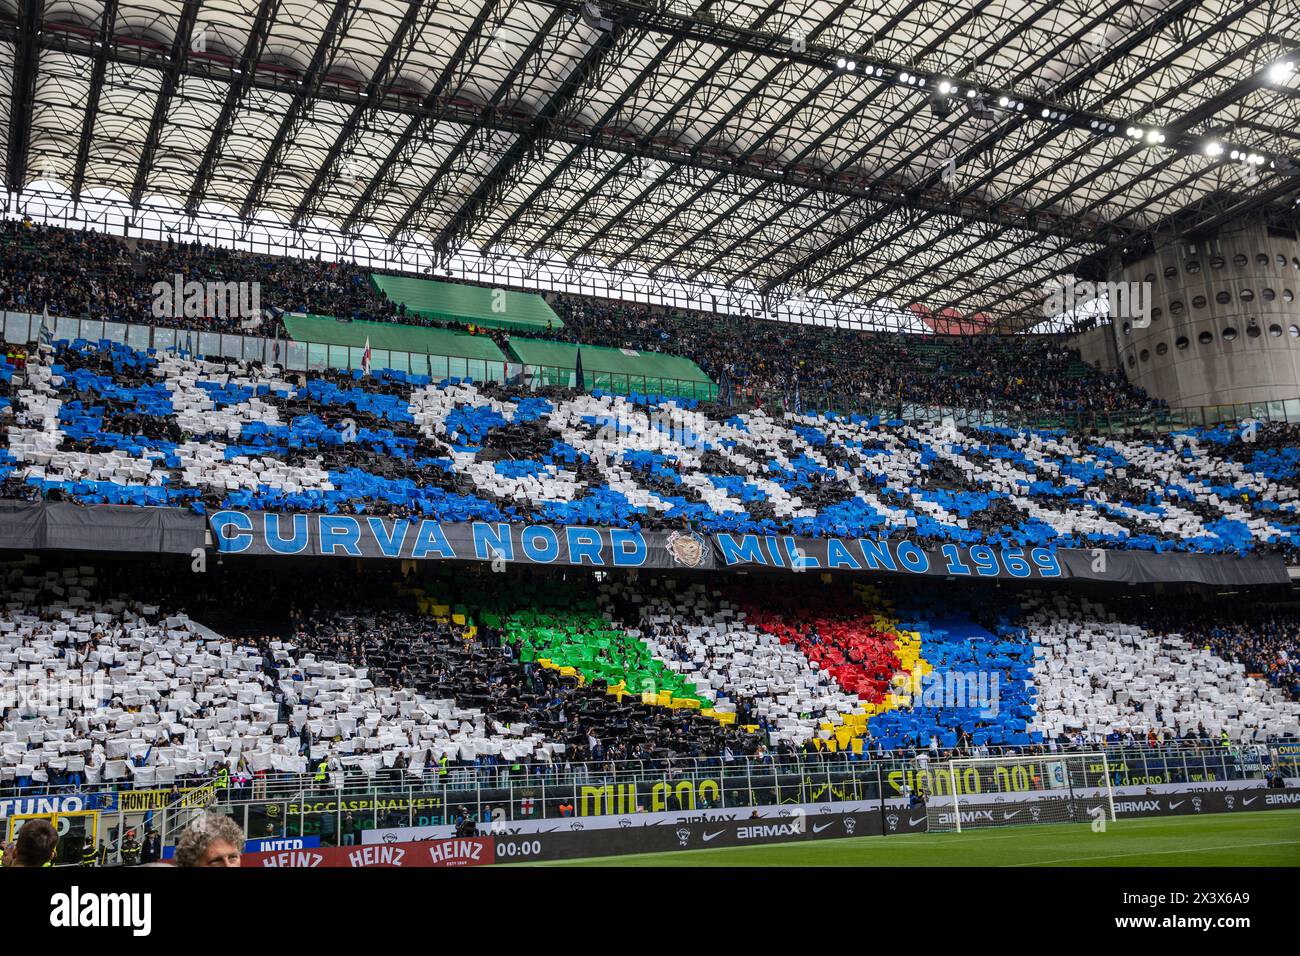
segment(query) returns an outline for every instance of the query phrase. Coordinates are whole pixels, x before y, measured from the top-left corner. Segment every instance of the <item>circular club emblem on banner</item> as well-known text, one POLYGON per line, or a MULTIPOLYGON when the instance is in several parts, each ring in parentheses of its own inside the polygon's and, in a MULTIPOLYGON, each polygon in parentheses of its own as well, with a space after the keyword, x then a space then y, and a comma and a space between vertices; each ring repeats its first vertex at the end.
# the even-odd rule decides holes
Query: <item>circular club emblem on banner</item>
POLYGON ((704 564, 707 544, 701 536, 693 532, 686 532, 674 531, 668 535, 665 546, 675 562, 682 567, 697 568, 704 564))

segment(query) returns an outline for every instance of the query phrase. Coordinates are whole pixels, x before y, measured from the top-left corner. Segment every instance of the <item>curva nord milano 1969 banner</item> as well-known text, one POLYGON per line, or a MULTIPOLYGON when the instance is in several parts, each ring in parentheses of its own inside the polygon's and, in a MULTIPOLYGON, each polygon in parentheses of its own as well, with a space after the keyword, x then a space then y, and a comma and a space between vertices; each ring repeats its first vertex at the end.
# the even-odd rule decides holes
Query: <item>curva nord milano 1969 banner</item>
POLYGON ((947 543, 935 548, 923 548, 913 542, 726 533, 704 534, 688 530, 644 531, 634 529, 497 522, 443 522, 438 520, 319 514, 219 511, 208 518, 216 549, 226 554, 483 561, 543 565, 698 570, 769 568, 790 571, 886 572, 968 578, 1043 579, 1078 578, 1122 582, 1176 581, 1218 584, 1284 583, 1288 580, 1285 562, 1278 556, 1246 557, 1147 552, 995 547, 947 543))

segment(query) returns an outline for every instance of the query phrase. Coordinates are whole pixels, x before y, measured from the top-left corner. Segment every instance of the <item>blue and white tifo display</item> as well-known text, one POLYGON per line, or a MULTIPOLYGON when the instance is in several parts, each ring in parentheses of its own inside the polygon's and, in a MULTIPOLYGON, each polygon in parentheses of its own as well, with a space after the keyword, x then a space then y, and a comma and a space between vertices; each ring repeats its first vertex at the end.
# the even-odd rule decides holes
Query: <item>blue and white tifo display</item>
POLYGON ((1154 437, 1103 438, 1043 430, 1012 431, 859 417, 739 412, 692 401, 600 393, 539 395, 466 381, 386 372, 309 378, 298 384, 279 369, 142 351, 104 341, 59 343, 51 357, 31 360, 24 387, 13 390, 14 424, 0 450, 0 476, 83 503, 180 506, 216 518, 225 550, 244 550, 259 540, 271 553, 293 548, 305 532, 299 517, 273 519, 273 525, 234 515, 313 513, 338 519, 305 525, 336 554, 371 547, 394 556, 450 548, 463 557, 447 526, 466 526, 464 541, 475 558, 491 559, 490 545, 514 548, 517 560, 584 551, 595 564, 595 535, 613 565, 654 551, 653 534, 673 534, 683 556, 695 547, 688 539, 699 535, 721 564, 855 568, 964 575, 1054 576, 1059 549, 1242 555, 1300 548, 1300 450, 1293 444, 1247 440, 1245 429, 1203 427, 1154 437))

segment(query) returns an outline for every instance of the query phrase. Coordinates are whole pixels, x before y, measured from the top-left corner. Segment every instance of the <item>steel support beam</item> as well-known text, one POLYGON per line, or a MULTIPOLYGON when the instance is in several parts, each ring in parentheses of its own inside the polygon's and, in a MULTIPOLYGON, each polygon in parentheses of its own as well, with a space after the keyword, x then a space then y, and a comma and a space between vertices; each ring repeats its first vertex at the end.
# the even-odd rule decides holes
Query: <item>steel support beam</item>
POLYGON ((40 50, 39 41, 44 13, 44 0, 22 0, 14 52, 14 71, 9 114, 9 132, 5 171, 5 184, 13 194, 20 193, 25 185, 40 50))
MULTIPOLYGON (((1083 25, 1072 35, 1067 35, 1019 72, 1011 85, 1015 85, 1054 56, 1058 55, 1099 23, 1104 23, 1109 15, 1126 4, 1127 0, 1113 0, 1113 6, 1101 11, 1095 19, 1083 25)), ((796 206, 814 195, 811 191, 805 191, 793 202, 787 204, 718 254, 689 273, 690 278, 697 279, 723 258, 734 253, 740 246, 760 234, 796 206)), ((881 175, 886 178, 897 175, 921 157, 934 153, 938 147, 955 129, 960 121, 947 124, 936 134, 893 162, 881 175)), ((812 222, 807 223, 788 238, 788 245, 817 229, 833 217, 844 214, 849 209, 849 202, 826 207, 812 222)), ((854 168, 874 147, 874 142, 865 142, 835 171, 834 175, 843 175, 854 168)), ((981 155, 989 141, 985 138, 960 154, 961 165, 968 165, 981 155)), ((770 294, 780 283, 789 281, 798 273, 791 268, 784 279, 766 281, 763 287, 770 294)), ((973 193, 988 181, 988 177, 983 178, 968 186, 965 192, 973 193)), ((1021 23, 1017 31, 1028 28, 1035 20, 1031 18, 1021 23)), ((811 267, 817 261, 811 256, 807 256, 807 266, 811 267)), ((968 74, 964 73, 953 78, 965 82, 968 74)), ((1199 3, 1201 0, 1183 0, 1184 3, 1199 3)), ((960 158, 953 156, 954 167, 960 158)), ((938 213, 952 210, 934 210, 938 213)), ((899 127, 895 122, 890 129, 899 127)))
MULTIPOLYGON (((667 42, 659 46, 652 57, 635 82, 626 87, 591 127, 593 133, 605 129, 645 85, 649 77, 656 75, 666 61, 685 41, 678 38, 669 38, 667 42)), ((575 145, 547 174, 516 207, 517 212, 521 213, 537 205, 542 195, 574 168, 580 158, 587 159, 589 152, 583 145, 575 145)), ((516 220, 517 216, 504 222, 484 243, 484 247, 489 249, 498 245, 516 220)), ((703 0, 697 12, 707 14, 715 0, 703 0)), ((636 36, 642 40, 650 31, 642 30, 636 36)), ((583 202, 591 195, 589 189, 584 195, 583 202)))
POLYGON ((361 0, 334 0, 331 16, 314 52, 309 68, 299 84, 299 88, 260 164, 240 209, 240 218, 247 218, 258 206, 282 157, 283 150, 292 143, 308 115, 308 107, 317 93, 328 68, 332 64, 353 20, 358 12, 361 0))
MULTIPOLYGON (((1196 128, 1214 116, 1224 105, 1219 97, 1214 97, 1181 118, 1176 126, 1170 128, 1180 132, 1196 128)), ((1215 61, 1199 70, 1195 82, 1206 82, 1224 68, 1244 56, 1241 50, 1232 49, 1224 53, 1215 61)), ((1106 242, 1106 246, 1115 246, 1118 242, 1139 243, 1145 241, 1161 226, 1157 223, 1126 239, 1113 239, 1106 242)), ((1126 151, 1095 171, 1089 179, 1108 173, 1113 173, 1132 152, 1126 151)), ((960 298, 948 302, 940 308, 954 308, 968 299, 972 295, 989 289, 989 283, 960 298)), ((1112 190, 1090 204, 1090 208, 1097 207, 1118 197, 1125 190, 1112 190)), ((1223 164, 1206 161, 1206 166, 1184 182, 1185 186, 1223 164)), ((1176 96, 1179 91, 1171 89, 1148 108, 1156 111, 1176 96)), ((1165 156, 1151 172, 1156 172, 1172 164, 1172 158, 1165 156)), ((1232 84, 1227 88, 1240 96, 1245 89, 1239 84, 1232 84)), ((1066 161, 1064 157, 1053 166, 1059 170, 1066 161)), ((1023 240, 1016 246, 1017 250, 1025 247, 1029 244, 1023 240)), ((939 287, 932 286, 923 290, 927 294, 939 287)), ((1005 295, 991 304, 999 304, 1006 299, 1005 295)), ((1203 33, 1192 44, 1205 38, 1203 33)), ((971 251, 974 247, 969 245, 963 252, 971 251)), ((1295 179, 1292 184, 1300 185, 1300 179, 1295 179)), ((1148 78, 1146 72, 1137 79, 1148 78)), ((1133 216, 1134 210, 1130 209, 1129 216, 1133 216)), ((1145 202, 1139 209, 1145 209, 1145 202)), ((1128 86, 1136 81, 1130 80, 1128 86)), ((1244 14, 1244 8, 1238 15, 1244 14)))
MULTIPOLYGON (((463 134, 387 235, 390 242, 395 242, 416 224, 425 225, 435 200, 449 195, 452 189, 448 176, 472 168, 481 151, 491 148, 490 134, 500 130, 490 121, 501 112, 498 108, 503 102, 510 102, 518 98, 510 96, 521 79, 532 78, 526 71, 535 58, 544 63, 548 57, 539 57, 539 53, 549 45, 548 56, 554 58, 562 43, 550 33, 560 19, 562 11, 556 7, 510 69, 504 81, 497 86, 481 112, 481 119, 468 124, 463 134)), ((520 134, 524 135, 532 124, 520 122, 520 134)))
MULTIPOLYGON (((173 95, 185 70, 192 41, 193 32, 201 0, 185 0, 173 39, 169 56, 163 69, 161 83, 129 198, 132 207, 137 207, 141 202, 159 145, 173 95)), ((114 44, 115 51, 121 48, 114 44)))
MULTIPOLYGON (((435 3, 424 4, 421 0, 409 0, 402 19, 389 42, 363 95, 353 102, 348 116, 290 220, 293 228, 299 228, 319 210, 324 194, 324 184, 337 176, 337 167, 346 149, 360 131, 369 127, 385 105, 391 84, 399 75, 419 39, 423 27, 437 7, 435 3), (424 19, 419 17, 423 7, 424 19)), ((317 99, 333 99, 325 89, 318 87, 317 99)))
POLYGON ((106 0, 100 22, 99 37, 99 47, 94 58, 94 63, 82 126, 72 184, 70 190, 74 201, 79 201, 82 193, 91 144, 101 98, 117 14, 119 0, 106 0))
POLYGON ((213 129, 185 203, 185 209, 191 216, 195 213, 210 184, 216 162, 223 149, 235 115, 250 87, 251 80, 280 6, 280 0, 261 0, 257 13, 242 53, 236 78, 229 85, 220 115, 213 129))
MULTIPOLYGON (((1201 5, 1202 0, 1181 0, 1147 23, 1142 30, 1129 35, 1120 43, 1110 48, 1086 71, 1080 71, 1052 91, 1051 104, 1074 112, 1068 105, 1070 99, 1096 71, 1118 62, 1130 51, 1185 13, 1201 5)), ((1009 158, 965 187, 952 198, 959 209, 965 198, 981 198, 978 191, 993 184, 997 174, 1012 168, 1063 131, 1063 126, 1051 125, 1009 158)), ((821 287, 828 276, 821 274, 814 276, 804 274, 827 260, 838 244, 833 241, 825 244, 779 274, 765 281, 762 288, 769 294, 785 283, 821 287)), ((955 168, 964 168, 1007 135, 1006 120, 1024 130, 1024 114, 1006 117, 999 128, 990 131, 953 159, 955 168)), ((938 172, 920 178, 913 188, 922 192, 935 188, 940 181, 938 172)), ((872 224, 866 220, 849 231, 843 239, 854 239, 872 224)), ((1027 218, 1008 224, 1010 228, 1034 228, 1027 218)), ((858 262, 878 249, 880 244, 859 250, 858 262)), ((933 218, 931 214, 913 225, 918 227, 933 218)), ((1022 70, 1017 77, 1021 80, 1030 75, 1029 70, 1022 70)), ((1088 230, 1075 230, 1072 235, 1082 235, 1088 230)), ((1135 84, 1130 79, 1125 88, 1135 84)), ((1033 66, 1045 62, 1040 58, 1033 66)), ((845 269, 856 263, 845 263, 845 269)), ((953 212, 948 208, 939 212, 953 212)))
POLYGON ((475 63, 483 50, 484 27, 503 1, 508 9, 512 0, 485 0, 470 27, 460 38, 456 49, 421 103, 418 114, 408 122, 401 135, 364 187, 360 196, 340 227, 345 231, 352 229, 358 221, 368 221, 370 215, 387 193, 380 190, 391 188, 394 167, 399 165, 399 160, 417 148, 422 138, 417 136, 422 130, 427 136, 444 115, 438 111, 449 103, 451 97, 448 93, 462 68, 468 63, 475 63))
POLYGON ((608 74, 608 63, 616 61, 643 34, 625 29, 616 19, 606 28, 586 25, 596 33, 596 38, 539 110, 528 131, 515 139, 510 148, 500 156, 472 193, 435 237, 433 247, 435 258, 445 259, 463 242, 511 186, 520 182, 528 163, 543 156, 556 131, 575 119, 582 105, 580 97, 585 90, 599 85, 608 74))

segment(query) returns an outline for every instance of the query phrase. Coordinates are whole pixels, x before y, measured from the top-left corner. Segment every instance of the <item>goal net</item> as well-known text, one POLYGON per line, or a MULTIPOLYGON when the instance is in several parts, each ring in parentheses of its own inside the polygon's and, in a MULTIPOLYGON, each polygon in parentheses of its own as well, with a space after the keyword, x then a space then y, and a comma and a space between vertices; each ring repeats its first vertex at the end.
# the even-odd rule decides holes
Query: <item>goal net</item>
POLYGON ((930 772, 932 791, 924 794, 929 831, 961 831, 969 829, 1067 822, 1113 821, 1115 817, 1112 787, 1105 753, 1081 753, 985 758, 953 759, 930 772))

